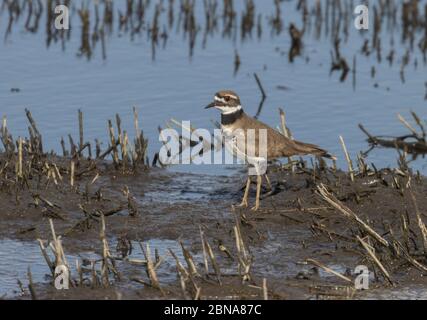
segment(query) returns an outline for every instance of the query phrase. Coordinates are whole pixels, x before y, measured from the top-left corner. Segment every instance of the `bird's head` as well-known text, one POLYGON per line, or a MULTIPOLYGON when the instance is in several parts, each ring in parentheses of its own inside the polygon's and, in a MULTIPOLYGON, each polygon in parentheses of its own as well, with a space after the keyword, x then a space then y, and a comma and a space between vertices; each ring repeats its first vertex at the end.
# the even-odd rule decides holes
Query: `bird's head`
POLYGON ((217 93, 216 94, 214 98, 214 101, 208 105, 205 109, 211 108, 215 108, 220 110, 222 114, 231 114, 236 112, 242 109, 239 96, 234 92, 229 90, 225 90, 217 93))

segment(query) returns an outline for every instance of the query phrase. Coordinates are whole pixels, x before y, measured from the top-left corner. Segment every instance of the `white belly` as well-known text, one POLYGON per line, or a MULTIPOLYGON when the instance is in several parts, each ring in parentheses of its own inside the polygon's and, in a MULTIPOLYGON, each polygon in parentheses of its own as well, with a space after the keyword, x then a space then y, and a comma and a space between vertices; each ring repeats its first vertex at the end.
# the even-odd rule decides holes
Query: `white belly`
POLYGON ((241 160, 245 163, 248 163, 252 165, 256 165, 262 162, 266 162, 268 160, 263 157, 259 157, 254 155, 248 155, 246 152, 247 148, 245 138, 246 140, 244 133, 240 130, 235 130, 222 126, 222 133, 225 138, 225 144, 226 150, 241 160))

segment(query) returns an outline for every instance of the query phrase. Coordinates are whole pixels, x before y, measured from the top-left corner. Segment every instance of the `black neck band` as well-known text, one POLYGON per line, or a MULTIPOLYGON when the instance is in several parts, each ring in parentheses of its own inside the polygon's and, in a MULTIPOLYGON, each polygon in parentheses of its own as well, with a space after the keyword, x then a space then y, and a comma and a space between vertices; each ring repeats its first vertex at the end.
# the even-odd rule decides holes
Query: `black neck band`
POLYGON ((221 124, 224 125, 228 125, 233 124, 236 120, 240 118, 243 113, 243 109, 241 109, 237 111, 229 114, 221 114, 221 124))

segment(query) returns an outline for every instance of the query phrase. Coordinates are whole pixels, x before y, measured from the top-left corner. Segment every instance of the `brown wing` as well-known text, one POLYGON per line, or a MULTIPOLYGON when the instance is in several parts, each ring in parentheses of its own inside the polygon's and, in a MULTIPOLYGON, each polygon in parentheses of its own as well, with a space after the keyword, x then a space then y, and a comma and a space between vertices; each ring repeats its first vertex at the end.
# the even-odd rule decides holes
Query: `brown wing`
POLYGON ((258 155, 259 137, 259 129, 265 129, 267 133, 268 152, 267 153, 269 160, 282 157, 288 157, 298 155, 304 155, 311 154, 329 158, 333 158, 324 150, 315 145, 292 140, 287 138, 278 131, 270 127, 262 122, 243 114, 236 124, 235 127, 248 128, 255 129, 255 146, 247 145, 248 152, 254 151, 249 149, 254 146, 257 150, 254 154, 258 155))

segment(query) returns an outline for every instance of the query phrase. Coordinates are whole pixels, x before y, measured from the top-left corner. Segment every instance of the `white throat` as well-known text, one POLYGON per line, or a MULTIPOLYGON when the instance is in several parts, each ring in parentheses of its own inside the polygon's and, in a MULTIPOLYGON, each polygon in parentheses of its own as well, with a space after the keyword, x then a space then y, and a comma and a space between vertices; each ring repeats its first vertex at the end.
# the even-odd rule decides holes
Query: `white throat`
POLYGON ((243 109, 241 105, 239 105, 235 107, 219 107, 221 106, 215 107, 220 110, 223 115, 226 115, 235 113, 243 109))

